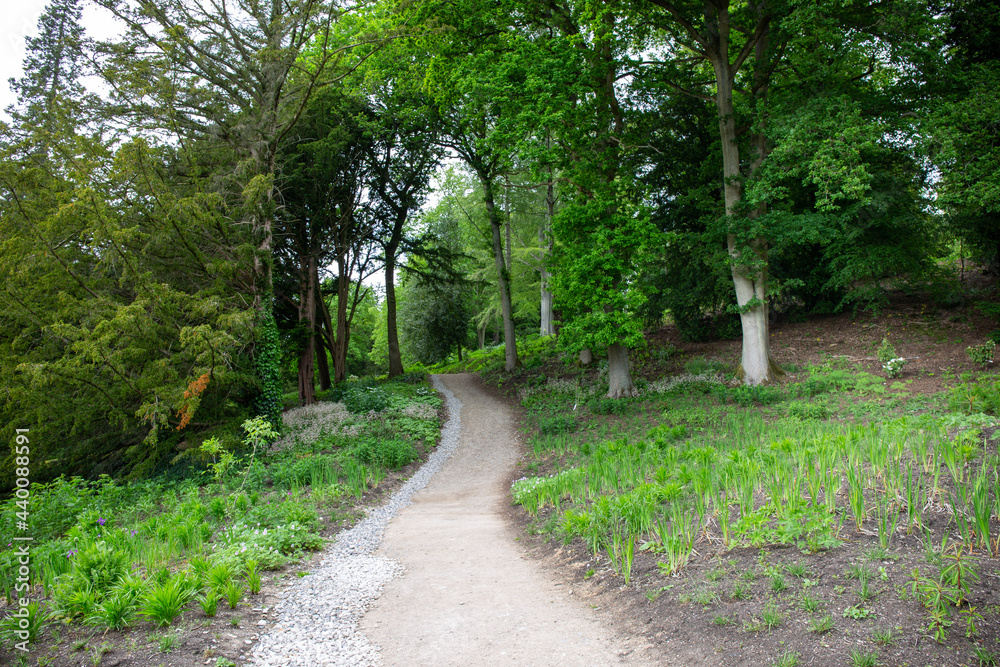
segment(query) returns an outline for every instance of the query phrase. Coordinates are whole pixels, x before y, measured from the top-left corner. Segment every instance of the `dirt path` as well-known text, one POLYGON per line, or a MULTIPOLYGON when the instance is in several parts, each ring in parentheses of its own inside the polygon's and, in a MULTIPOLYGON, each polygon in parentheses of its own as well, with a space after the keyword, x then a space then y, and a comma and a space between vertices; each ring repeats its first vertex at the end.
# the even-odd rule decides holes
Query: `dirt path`
POLYGON ((390 524, 379 552, 404 564, 405 575, 387 584, 377 604, 362 620, 362 630, 381 649, 386 665, 604 665, 647 664, 630 642, 616 637, 598 622, 594 611, 573 597, 569 585, 551 579, 519 550, 514 534, 504 518, 509 478, 518 456, 518 442, 507 406, 484 391, 476 375, 465 374, 440 377, 462 403, 459 448, 432 480, 390 524))

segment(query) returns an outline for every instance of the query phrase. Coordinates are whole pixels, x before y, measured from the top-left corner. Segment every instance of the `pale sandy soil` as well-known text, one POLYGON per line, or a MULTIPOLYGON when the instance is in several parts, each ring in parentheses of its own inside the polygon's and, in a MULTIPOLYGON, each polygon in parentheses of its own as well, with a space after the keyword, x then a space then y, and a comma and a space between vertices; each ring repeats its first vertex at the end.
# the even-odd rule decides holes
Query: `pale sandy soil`
POLYGON ((378 602, 362 620, 362 630, 381 649, 386 665, 626 665, 656 664, 640 642, 617 636, 600 622, 596 611, 574 595, 570 584, 553 579, 519 549, 516 532, 504 517, 509 504, 508 483, 519 453, 518 438, 508 406, 484 391, 478 378, 470 374, 441 376, 446 385, 462 401, 460 442, 455 454, 405 509, 392 520, 379 553, 399 561, 406 568, 403 576, 387 584, 378 602))

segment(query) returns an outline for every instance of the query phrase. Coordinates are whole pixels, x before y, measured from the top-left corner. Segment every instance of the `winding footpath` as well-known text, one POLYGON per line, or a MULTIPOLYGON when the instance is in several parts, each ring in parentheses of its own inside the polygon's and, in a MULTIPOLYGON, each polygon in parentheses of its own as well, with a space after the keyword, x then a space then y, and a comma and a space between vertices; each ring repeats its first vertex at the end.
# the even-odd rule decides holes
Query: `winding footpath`
POLYGON ((251 664, 257 667, 289 667, 301 665, 502 665, 601 665, 647 664, 629 641, 617 638, 597 620, 594 613, 517 549, 516 535, 504 519, 509 482, 519 453, 511 412, 503 402, 487 394, 474 374, 434 376, 434 384, 445 397, 449 415, 440 443, 428 461, 390 500, 349 531, 340 534, 315 571, 292 586, 276 608, 280 618, 254 649, 251 664))

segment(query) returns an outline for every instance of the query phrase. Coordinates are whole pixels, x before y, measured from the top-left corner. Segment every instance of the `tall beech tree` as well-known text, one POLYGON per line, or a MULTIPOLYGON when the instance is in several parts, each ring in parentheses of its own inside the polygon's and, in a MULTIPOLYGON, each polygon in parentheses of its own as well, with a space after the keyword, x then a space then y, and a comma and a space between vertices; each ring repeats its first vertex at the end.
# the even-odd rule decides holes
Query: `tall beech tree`
POLYGON ((739 135, 747 131, 741 127, 734 100, 737 91, 745 92, 749 109, 764 107, 775 64, 781 53, 781 44, 771 39, 775 12, 790 11, 793 7, 778 7, 766 0, 735 3, 725 0, 709 0, 705 2, 670 2, 666 0, 643 0, 641 6, 662 8, 663 13, 652 13, 650 21, 665 31, 671 58, 701 60, 710 67, 715 94, 708 95, 700 90, 686 92, 714 101, 718 118, 718 131, 722 149, 722 175, 726 217, 728 222, 727 242, 732 264, 732 274, 743 331, 741 371, 747 384, 755 385, 771 381, 778 369, 771 359, 768 323, 767 263, 768 241, 764 234, 745 233, 754 226, 752 220, 767 211, 763 206, 746 212, 742 206, 744 179, 753 176, 766 157, 769 149, 761 115, 749 131, 751 135, 745 144, 749 157, 741 157, 739 135))
POLYGON ((828 242, 835 226, 847 224, 870 201, 873 157, 867 151, 889 147, 895 129, 878 110, 879 101, 861 101, 851 89, 875 80, 892 81, 903 77, 891 68, 911 66, 899 63, 887 34, 918 25, 921 17, 906 3, 872 4, 784 0, 677 2, 666 0, 635 0, 633 4, 643 24, 653 28, 646 54, 634 57, 636 73, 661 79, 677 91, 711 102, 715 108, 721 152, 724 213, 722 220, 743 334, 741 372, 747 384, 769 383, 780 370, 771 360, 768 327, 770 252, 778 236, 807 238, 820 245, 828 242), (806 188, 807 207, 791 217, 789 177, 798 178, 806 188))
POLYGON ((553 131, 553 141, 541 136, 546 146, 554 145, 561 156, 560 177, 566 184, 565 204, 552 221, 557 245, 553 254, 555 273, 552 282, 565 322, 560 334, 564 344, 576 349, 607 348, 609 368, 609 397, 619 397, 635 395, 628 360, 628 349, 643 344, 642 324, 636 314, 646 297, 635 278, 657 236, 641 203, 642 193, 636 180, 630 146, 639 142, 630 134, 629 107, 622 98, 627 74, 622 56, 628 49, 633 32, 625 20, 625 5, 610 2, 595 8, 584 2, 549 0, 531 14, 552 31, 552 38, 539 34, 538 45, 548 58, 534 73, 550 69, 574 74, 561 80, 547 77, 555 95, 544 103, 559 110, 548 130, 553 131))

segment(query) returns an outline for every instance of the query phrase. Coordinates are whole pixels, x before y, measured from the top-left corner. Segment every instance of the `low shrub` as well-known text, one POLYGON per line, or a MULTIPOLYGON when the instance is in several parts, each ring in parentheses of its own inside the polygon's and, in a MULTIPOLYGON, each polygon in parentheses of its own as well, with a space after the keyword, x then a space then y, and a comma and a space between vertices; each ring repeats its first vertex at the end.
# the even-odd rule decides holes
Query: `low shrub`
POLYGON ((586 405, 593 414, 606 415, 621 415, 626 413, 628 409, 628 403, 621 399, 614 399, 597 397, 589 400, 586 405))
POLYGON ((558 415, 550 417, 540 417, 537 422, 540 433, 548 435, 571 433, 576 431, 578 426, 576 419, 570 415, 558 415))
POLYGON ((785 394, 780 388, 759 385, 751 386, 726 387, 718 384, 714 389, 720 399, 727 402, 747 407, 754 405, 770 405, 784 400, 785 394))
POLYGON ((793 401, 787 404, 787 413, 789 416, 796 417, 803 419, 827 419, 830 415, 830 411, 828 407, 821 403, 813 403, 805 401, 793 401))
POLYGON ((418 457, 416 450, 408 443, 399 439, 378 439, 369 437, 363 439, 352 448, 352 455, 360 462, 367 465, 374 465, 389 469, 394 469, 407 465, 418 457))
POLYGON ((355 414, 366 413, 372 411, 379 412, 390 406, 390 397, 386 391, 380 387, 372 386, 370 387, 354 387, 345 391, 343 395, 343 402, 348 411, 355 414))

